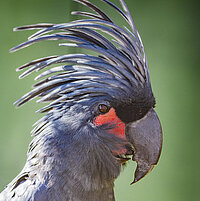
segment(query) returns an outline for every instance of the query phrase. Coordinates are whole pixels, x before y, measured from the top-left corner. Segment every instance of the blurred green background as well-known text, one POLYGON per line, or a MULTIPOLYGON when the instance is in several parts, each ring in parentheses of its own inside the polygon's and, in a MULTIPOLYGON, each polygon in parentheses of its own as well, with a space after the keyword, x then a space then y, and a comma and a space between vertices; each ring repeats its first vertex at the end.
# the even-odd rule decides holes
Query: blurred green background
MULTIPOLYGON (((151 79, 153 89, 157 102, 156 108, 162 124, 164 135, 163 149, 159 163, 149 175, 138 183, 131 186, 135 164, 130 162, 121 174, 119 178, 116 182, 115 192, 117 201, 195 201, 200 200, 199 167, 200 163, 199 150, 200 135, 199 134, 199 77, 200 69, 198 60, 199 58, 199 8, 198 1, 190 0, 125 0, 131 12, 144 43, 150 69, 151 79)), ((33 112, 41 106, 33 101, 25 105, 21 109, 17 109, 11 104, 28 91, 33 83, 33 75, 22 80, 18 80, 19 73, 15 73, 15 68, 27 62, 40 57, 49 55, 69 53, 75 51, 74 49, 67 49, 63 47, 58 47, 56 42, 44 42, 22 50, 13 54, 7 53, 10 48, 24 41, 33 32, 12 32, 12 28, 17 26, 42 22, 62 23, 76 18, 70 16, 70 11, 81 9, 83 7, 69 0, 2 0, 0 7, 0 45, 0 82, 1 102, 0 107, 1 112, 0 117, 0 190, 16 176, 21 170, 25 163, 27 147, 31 139, 30 133, 32 124, 41 117, 33 112)), ((114 16, 110 8, 102 7, 114 16)), ((91 1, 103 5, 99 0, 91 1)), ((116 22, 120 21, 116 15, 115 17, 116 22)))

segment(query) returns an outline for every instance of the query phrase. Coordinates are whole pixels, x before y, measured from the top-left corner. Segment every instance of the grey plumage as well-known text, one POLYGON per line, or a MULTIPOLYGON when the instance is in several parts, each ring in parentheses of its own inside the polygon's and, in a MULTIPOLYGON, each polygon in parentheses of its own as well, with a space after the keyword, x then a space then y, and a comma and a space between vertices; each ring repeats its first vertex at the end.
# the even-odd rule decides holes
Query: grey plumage
MULTIPOLYGON (((66 65, 63 67, 50 69, 44 73, 36 77, 36 81, 47 75, 49 75, 55 71, 60 74, 54 76, 50 76, 44 80, 40 81, 30 93, 28 93, 16 102, 16 105, 19 106, 31 99, 39 95, 43 92, 48 90, 50 90, 53 98, 53 90, 58 97, 61 96, 60 99, 65 98, 63 93, 60 95, 62 91, 68 88, 68 84, 57 92, 57 88, 66 83, 72 83, 78 80, 83 80, 86 75, 91 74, 91 80, 95 83, 99 83, 103 76, 118 82, 118 87, 124 84, 130 88, 139 85, 143 86, 144 84, 149 82, 148 77, 148 68, 143 47, 141 40, 124 2, 120 1, 125 11, 125 13, 108 1, 104 1, 116 9, 128 22, 133 32, 127 32, 118 26, 114 24, 110 18, 98 8, 89 2, 76 0, 80 3, 89 7, 96 12, 97 12, 98 18, 91 16, 96 19, 92 19, 80 20, 64 24, 38 24, 16 28, 15 30, 24 30, 41 29, 30 37, 29 40, 11 49, 12 52, 28 46, 36 42, 47 40, 65 40, 77 43, 63 43, 59 45, 78 47, 91 50, 100 54, 101 57, 97 56, 77 54, 47 57, 40 60, 31 62, 20 67, 16 70, 28 69, 19 77, 22 78, 28 75, 34 71, 38 71, 56 63, 70 63, 70 65, 66 65), (102 31, 114 38, 114 42, 113 43, 97 32, 98 30, 102 31), (50 34, 53 30, 59 33, 50 34), (102 73, 106 71, 106 75, 102 73)), ((79 14, 79 12, 74 12, 74 14, 79 14)), ((44 96, 41 101, 45 100, 44 96)), ((109 88, 108 83, 106 83, 109 88)))
POLYGON ((19 27, 14 29, 15 31, 30 30, 40 30, 29 37, 27 41, 9 50, 13 52, 31 45, 37 42, 48 40, 62 40, 61 46, 67 46, 91 50, 95 54, 71 54, 50 56, 32 61, 19 67, 17 71, 24 71, 18 78, 23 78, 34 72, 43 71, 35 77, 37 83, 33 85, 33 89, 15 102, 15 106, 20 106, 37 97, 41 97, 36 102, 48 102, 50 103, 36 112, 48 113, 36 123, 32 133, 34 138, 29 147, 26 164, 22 171, 8 186, 0 195, 0 200, 21 201, 33 200, 40 201, 48 200, 63 201, 114 201, 113 187, 114 181, 120 173, 121 165, 118 158, 113 154, 113 150, 124 149, 127 141, 109 133, 113 125, 94 126, 92 122, 98 113, 96 106, 101 102, 114 107, 119 118, 125 123, 141 119, 154 106, 155 102, 150 84, 148 66, 142 42, 124 0, 120 0, 123 11, 108 0, 101 0, 116 10, 127 22, 131 29, 118 27, 110 17, 95 5, 85 0, 74 0, 88 7, 95 13, 76 11, 71 13, 92 18, 61 24, 38 24, 19 27), (106 36, 111 36, 112 40, 107 39, 106 36), (57 67, 49 67, 57 63, 57 67))

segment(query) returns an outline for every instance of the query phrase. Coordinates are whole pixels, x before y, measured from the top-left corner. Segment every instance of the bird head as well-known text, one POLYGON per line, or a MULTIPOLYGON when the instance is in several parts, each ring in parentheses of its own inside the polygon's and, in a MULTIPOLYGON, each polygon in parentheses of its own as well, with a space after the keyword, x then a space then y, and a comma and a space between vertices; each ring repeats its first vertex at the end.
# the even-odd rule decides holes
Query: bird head
POLYGON ((115 136, 121 144, 120 147, 113 148, 112 154, 120 160, 122 164, 128 160, 126 156, 131 155, 133 160, 136 161, 137 165, 133 182, 136 182, 145 176, 158 162, 162 146, 162 132, 160 122, 154 109, 155 105, 155 101, 150 82, 149 71, 146 57, 141 39, 126 5, 123 0, 120 1, 123 10, 107 0, 101 0, 106 4, 116 10, 125 20, 129 25, 130 29, 116 25, 114 21, 105 13, 95 5, 85 0, 74 0, 90 8, 95 13, 76 11, 72 13, 89 17, 93 19, 86 19, 60 24, 38 24, 19 27, 14 29, 17 31, 39 29, 36 33, 29 37, 27 41, 11 49, 12 52, 28 46, 39 41, 50 40, 61 40, 65 42, 60 44, 62 46, 74 47, 78 49, 82 48, 90 50, 91 54, 81 54, 81 53, 50 56, 35 60, 22 66, 17 69, 18 71, 25 70, 19 78, 22 78, 35 71, 37 72, 43 70, 34 80, 40 80, 33 86, 33 90, 27 93, 15 103, 18 107, 36 97, 41 97, 37 102, 48 102, 50 103, 38 111, 48 114, 38 121, 33 133, 37 135, 45 123, 60 118, 66 114, 70 114, 72 119, 74 120, 71 124, 78 127, 88 124, 95 130, 103 129, 107 131, 105 135, 115 136), (54 64, 58 65, 55 67, 49 67, 54 64))

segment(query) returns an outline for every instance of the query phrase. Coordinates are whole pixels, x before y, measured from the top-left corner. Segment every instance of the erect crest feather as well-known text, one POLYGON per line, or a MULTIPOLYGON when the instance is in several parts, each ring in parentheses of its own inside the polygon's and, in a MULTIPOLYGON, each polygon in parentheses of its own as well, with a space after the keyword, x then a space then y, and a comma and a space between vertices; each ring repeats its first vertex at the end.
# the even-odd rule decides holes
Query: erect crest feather
POLYGON ((149 77, 148 67, 142 42, 128 9, 124 1, 120 0, 123 10, 107 0, 101 0, 113 8, 126 20, 132 31, 125 27, 122 28, 115 24, 110 17, 95 5, 86 0, 74 0, 90 8, 95 13, 76 11, 71 13, 86 16, 92 19, 79 20, 62 24, 50 24, 44 23, 19 27, 14 29, 15 31, 26 30, 35 30, 40 29, 36 33, 29 37, 27 41, 9 50, 12 52, 28 46, 39 41, 52 40, 62 40, 72 43, 63 43, 59 45, 88 49, 98 54, 98 56, 86 54, 78 54, 56 55, 47 57, 32 61, 18 68, 17 71, 25 70, 20 76, 21 79, 35 71, 45 70, 40 74, 34 80, 41 80, 34 85, 34 89, 15 102, 16 106, 20 106, 32 99, 36 97, 41 97, 37 102, 49 102, 51 103, 38 111, 45 112, 57 107, 68 107, 75 101, 79 101, 94 97, 106 96, 115 98, 121 94, 128 94, 130 90, 139 86, 143 88, 145 84, 150 84, 149 77), (112 36, 112 41, 108 40, 105 35, 112 36), (59 66, 47 68, 53 64, 57 64, 59 66), (101 35, 102 32, 106 34, 101 35))

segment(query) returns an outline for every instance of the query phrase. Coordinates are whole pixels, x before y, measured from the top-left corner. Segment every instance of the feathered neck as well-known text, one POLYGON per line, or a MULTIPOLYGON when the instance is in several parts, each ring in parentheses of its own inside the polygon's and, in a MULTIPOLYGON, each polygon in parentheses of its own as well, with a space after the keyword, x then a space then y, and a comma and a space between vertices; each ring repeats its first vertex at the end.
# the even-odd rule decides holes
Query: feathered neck
MULTIPOLYGON (((90 123, 83 125, 79 122, 77 122, 77 115, 72 116, 68 113, 54 121, 49 122, 41 132, 35 136, 29 148, 27 165, 33 168, 30 174, 46 184, 50 189, 55 190, 59 186, 60 191, 64 191, 59 193, 66 194, 65 189, 69 192, 69 188, 72 196, 81 196, 83 201, 84 196, 88 198, 88 193, 92 196, 98 192, 102 192, 106 189, 105 193, 112 192, 114 181, 119 175, 121 167, 120 163, 112 153, 112 151, 124 145, 122 140, 108 133, 108 128, 102 126, 98 128, 90 123)), ((80 112, 79 116, 82 116, 80 112)))

